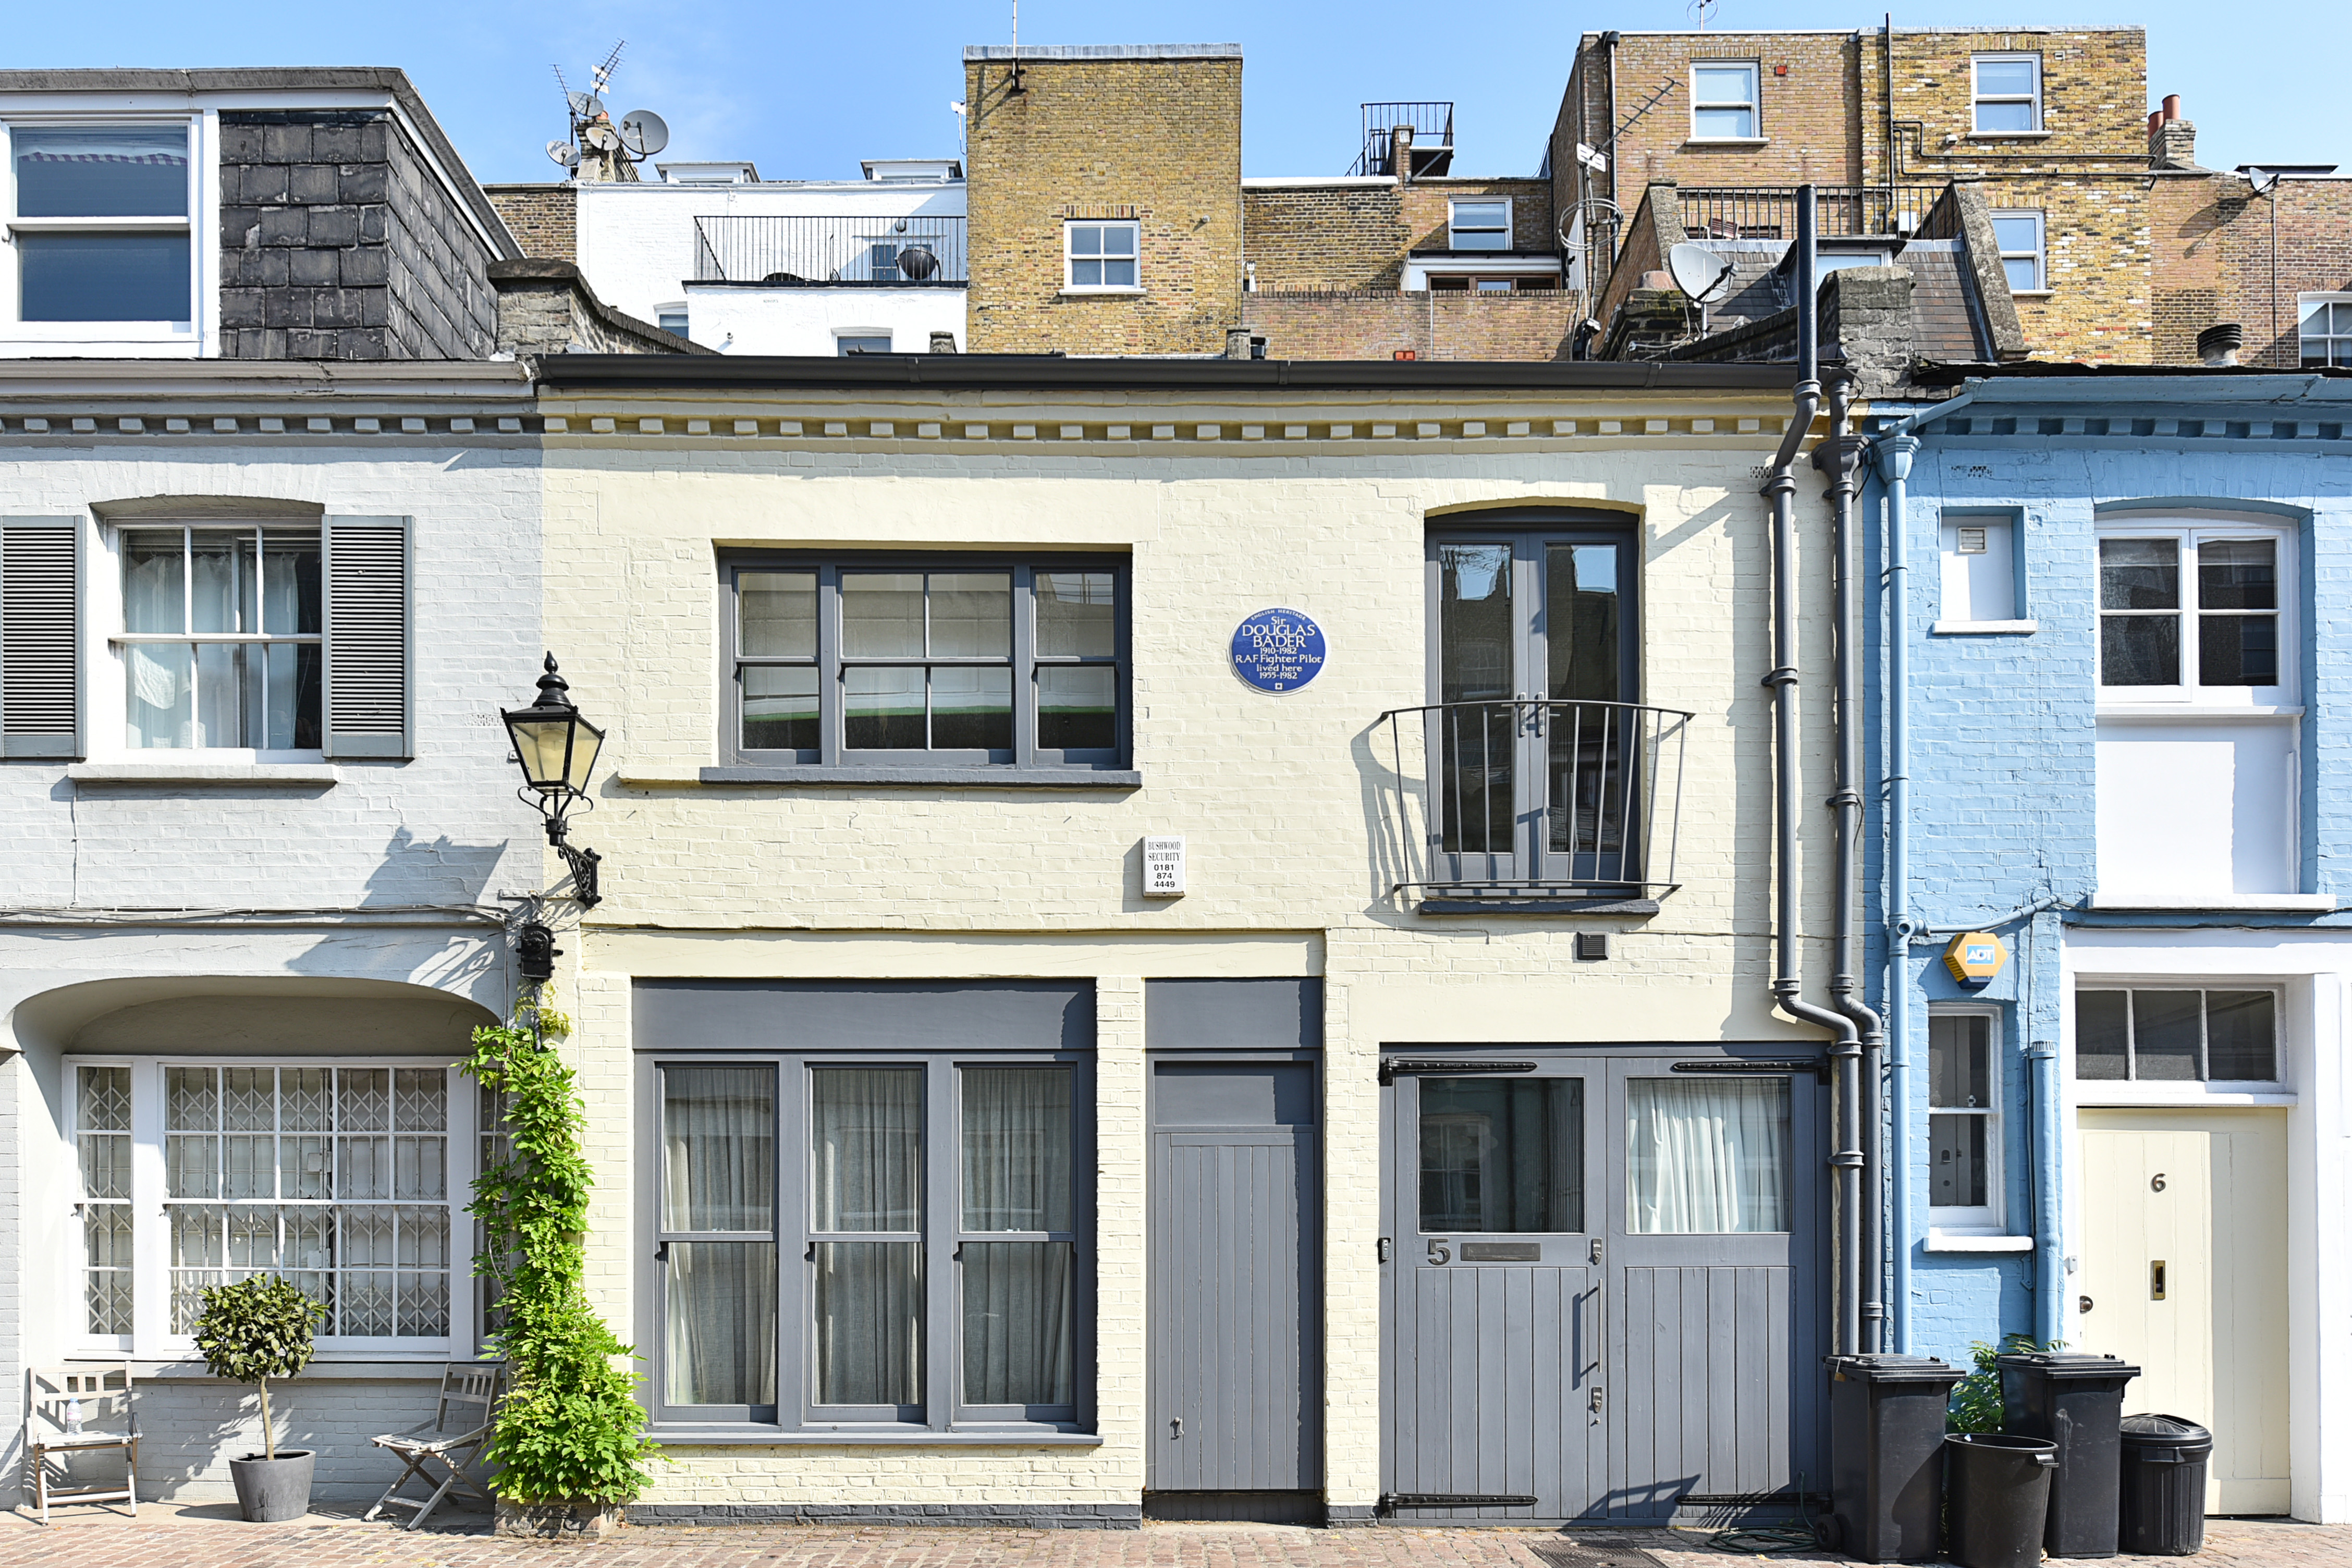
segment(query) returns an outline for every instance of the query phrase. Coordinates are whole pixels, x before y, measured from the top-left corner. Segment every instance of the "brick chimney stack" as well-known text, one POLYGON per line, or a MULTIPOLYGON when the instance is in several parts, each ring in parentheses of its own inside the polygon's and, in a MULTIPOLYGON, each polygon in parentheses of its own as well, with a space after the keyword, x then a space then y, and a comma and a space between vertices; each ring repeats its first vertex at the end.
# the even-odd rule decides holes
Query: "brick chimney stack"
POLYGON ((2150 164, 2156 168, 2194 168, 2195 130, 2193 123, 2182 118, 2180 95, 2168 95, 2162 101, 2162 109, 2150 112, 2148 123, 2150 164))

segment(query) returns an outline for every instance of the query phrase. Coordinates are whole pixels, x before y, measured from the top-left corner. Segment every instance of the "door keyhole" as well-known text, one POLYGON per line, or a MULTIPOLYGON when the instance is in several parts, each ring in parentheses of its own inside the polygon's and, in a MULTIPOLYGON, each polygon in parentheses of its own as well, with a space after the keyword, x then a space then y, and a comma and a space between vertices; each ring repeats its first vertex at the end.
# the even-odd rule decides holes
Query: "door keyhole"
POLYGON ((2167 1297, 2166 1261, 2160 1259, 2150 1262, 2150 1300, 2162 1300, 2167 1297))
POLYGON ((1171 1421, 1171 1436, 1180 1440, 1183 1435, 1183 1418, 1175 1416, 1171 1421))

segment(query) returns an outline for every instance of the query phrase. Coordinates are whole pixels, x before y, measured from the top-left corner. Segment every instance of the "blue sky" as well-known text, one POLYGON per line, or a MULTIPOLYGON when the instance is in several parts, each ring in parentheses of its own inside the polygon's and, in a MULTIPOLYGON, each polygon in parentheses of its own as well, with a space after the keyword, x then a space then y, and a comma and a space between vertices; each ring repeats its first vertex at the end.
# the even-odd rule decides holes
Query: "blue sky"
MULTIPOLYGON (((614 110, 652 107, 670 121, 673 158, 751 157, 768 177, 855 177, 860 157, 939 154, 954 149, 962 45, 1010 40, 1009 0, 849 5, 711 0, 595 6, 491 0, 412 0, 379 6, 247 0, 232 8, 123 0, 100 8, 23 5, 11 15, 0 57, 10 67, 384 64, 406 68, 479 178, 493 181, 552 177, 542 145, 565 130, 551 63, 580 86, 618 37, 629 41, 611 94, 614 110)), ((1689 27, 1685 0, 1490 1, 1476 6, 1379 0, 1095 4, 1026 0, 1021 37, 1032 44, 1237 41, 1246 51, 1244 172, 1256 174, 1341 174, 1353 156, 1361 100, 1455 100, 1462 173, 1532 173, 1581 30, 1689 27)), ((2352 163, 2352 124, 2338 107, 2352 8, 2260 0, 2148 0, 2128 6, 2064 0, 2068 23, 2137 23, 2150 31, 2152 95, 2180 92, 2200 132, 2200 162, 2220 167, 2261 161, 2352 163)), ((1885 7, 1795 0, 1720 0, 1716 28, 1877 27, 1885 7)), ((2045 20, 2050 0, 1897 8, 1897 26, 1963 26, 2045 20)))

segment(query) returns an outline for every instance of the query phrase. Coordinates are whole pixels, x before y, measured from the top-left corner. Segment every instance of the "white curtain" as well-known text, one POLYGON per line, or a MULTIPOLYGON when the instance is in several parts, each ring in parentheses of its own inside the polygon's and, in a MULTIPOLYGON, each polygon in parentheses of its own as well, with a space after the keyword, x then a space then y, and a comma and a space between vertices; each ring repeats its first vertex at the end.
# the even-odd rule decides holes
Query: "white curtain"
POLYGON ((1068 1231, 1071 1227, 1071 1072, 1066 1067, 967 1068, 961 1074, 962 1169, 962 1222, 965 1231, 1068 1231))
POLYGON ((743 1241, 669 1242, 666 1294, 667 1403, 675 1405, 742 1406, 773 1405, 777 1343, 777 1250, 772 1239, 775 1117, 775 1072, 767 1067, 693 1067, 663 1069, 663 1228, 667 1231, 751 1233, 743 1241))
POLYGON ((922 1287, 919 1242, 833 1242, 815 1245, 816 1404, 868 1406, 920 1405, 922 1287))
POLYGON ((813 1228, 821 1232, 915 1232, 920 1227, 921 1107, 923 1076, 921 1068, 824 1068, 812 1071, 813 1228))
POLYGON ((1788 1084, 1782 1078, 1756 1078, 1628 1080, 1629 1229, 1635 1234, 1780 1233, 1790 1229, 1788 1084))
POLYGON ((965 1242, 961 1247, 965 1403, 972 1405, 1066 1405, 1074 1403, 1073 1247, 1066 1242, 965 1242))

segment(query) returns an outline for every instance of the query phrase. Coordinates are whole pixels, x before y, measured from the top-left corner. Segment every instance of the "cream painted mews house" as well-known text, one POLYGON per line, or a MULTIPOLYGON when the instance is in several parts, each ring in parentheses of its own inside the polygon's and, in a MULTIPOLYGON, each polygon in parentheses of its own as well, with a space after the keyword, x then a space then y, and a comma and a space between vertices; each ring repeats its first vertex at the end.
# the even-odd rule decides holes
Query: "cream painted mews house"
MULTIPOLYGON (((1727 1494, 1785 1493, 1821 1470, 1828 1202, 1821 1039, 1772 1008, 1768 526, 1757 487, 1790 417, 1788 367, 918 358, 631 361, 570 355, 541 360, 547 637, 585 714, 611 730, 578 841, 602 854, 604 900, 565 932, 556 990, 588 1096, 597 1167, 591 1288, 643 1356, 653 1429, 668 1451, 638 1519, 962 1519, 1122 1526, 1149 1516, 1417 1522, 1664 1519, 1727 1494)), ((1827 705, 1803 702, 1805 797, 1828 794, 1827 705)), ((1800 570, 1824 573, 1825 520, 1805 506, 1800 570)), ((1825 903, 1826 847, 1801 871, 1808 930, 1825 903)), ((1828 624, 1801 626, 1805 668, 1827 669, 1828 624)))

